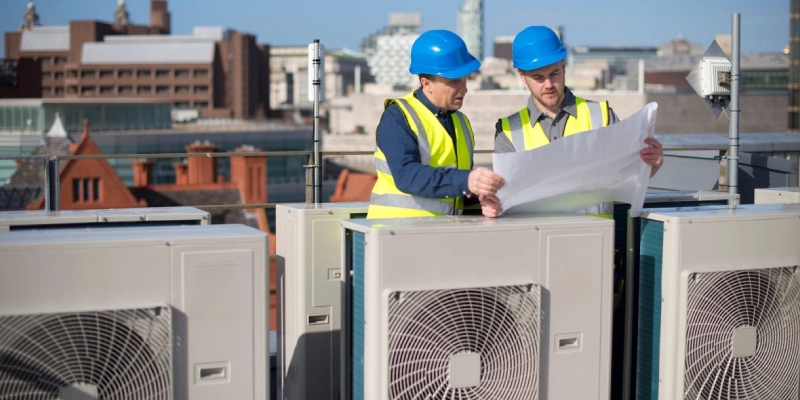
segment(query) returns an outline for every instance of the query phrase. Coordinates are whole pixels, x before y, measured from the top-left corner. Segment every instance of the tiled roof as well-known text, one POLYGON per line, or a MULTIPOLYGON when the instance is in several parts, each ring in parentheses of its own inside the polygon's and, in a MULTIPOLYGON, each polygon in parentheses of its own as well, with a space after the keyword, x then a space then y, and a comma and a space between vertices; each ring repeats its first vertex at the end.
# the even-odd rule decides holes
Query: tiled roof
POLYGON ((343 169, 339 176, 334 194, 330 198, 331 202, 367 201, 369 201, 372 189, 377 179, 376 175, 352 172, 348 169, 343 169))
MULTIPOLYGON (((200 189, 185 188, 177 189, 173 187, 167 188, 158 188, 157 186, 129 188, 137 200, 145 199, 148 207, 200 206, 205 205, 233 205, 243 204, 239 189, 235 187, 227 187, 211 189, 206 188, 200 189)), ((258 222, 256 216, 248 217, 245 210, 214 210, 210 211, 212 219, 212 224, 244 224, 258 229, 258 222)))
MULTIPOLYGON (((44 168, 44 162, 40 159, 26 159, 17 170, 9 179, 8 186, 17 186, 40 187, 44 186, 44 179, 45 175, 44 168)), ((71 142, 66 138, 53 137, 55 138, 44 138, 44 145, 37 147, 32 151, 32 155, 71 155, 70 146, 71 142)), ((62 170, 68 163, 63 161, 59 164, 62 170)))

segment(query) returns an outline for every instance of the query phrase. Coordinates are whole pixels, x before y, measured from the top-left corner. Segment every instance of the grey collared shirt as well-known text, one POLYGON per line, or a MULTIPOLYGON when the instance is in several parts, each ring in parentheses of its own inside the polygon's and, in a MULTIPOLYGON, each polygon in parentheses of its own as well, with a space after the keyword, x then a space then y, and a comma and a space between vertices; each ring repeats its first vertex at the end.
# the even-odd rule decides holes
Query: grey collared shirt
MULTIPOLYGON (((530 119, 532 123, 538 122, 550 141, 552 142, 563 137, 567 120, 569 115, 577 118, 577 109, 575 96, 569 88, 565 88, 562 106, 558 113, 552 118, 538 109, 534 103, 533 97, 529 96, 527 107, 530 119)), ((511 141, 503 132, 500 120, 496 123, 495 144, 495 153, 501 153, 512 152, 516 151, 511 141)), ((609 125, 618 122, 618 118, 613 111, 609 107, 609 125)))

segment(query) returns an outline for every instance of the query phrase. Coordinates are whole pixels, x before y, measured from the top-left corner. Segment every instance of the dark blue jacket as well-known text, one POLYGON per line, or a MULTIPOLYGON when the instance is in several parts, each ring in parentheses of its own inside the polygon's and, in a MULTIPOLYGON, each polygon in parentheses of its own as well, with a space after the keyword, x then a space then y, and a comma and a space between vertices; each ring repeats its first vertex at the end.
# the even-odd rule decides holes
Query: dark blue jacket
MULTIPOLYGON (((384 112, 377 128, 376 135, 377 146, 385 156, 397 188, 405 193, 422 197, 437 198, 459 197, 469 193, 468 184, 468 176, 471 170, 459 170, 451 168, 437 168, 421 164, 417 137, 409 126, 403 113, 396 104, 392 104, 384 112)), ((452 111, 440 110, 427 99, 420 89, 414 92, 415 97, 419 100, 433 113, 446 129, 455 143, 455 129, 451 117, 452 111)))

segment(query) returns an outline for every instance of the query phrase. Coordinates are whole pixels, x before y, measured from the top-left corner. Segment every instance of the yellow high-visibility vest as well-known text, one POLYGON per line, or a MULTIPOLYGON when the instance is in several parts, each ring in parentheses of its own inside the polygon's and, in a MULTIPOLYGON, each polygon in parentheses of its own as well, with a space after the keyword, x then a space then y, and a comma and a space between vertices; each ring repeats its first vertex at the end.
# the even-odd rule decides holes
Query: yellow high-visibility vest
MULTIPOLYGON (((535 149, 551 142, 538 121, 531 123, 528 108, 525 107, 518 112, 510 116, 501 119, 501 128, 518 152, 535 149)), ((576 97, 576 110, 577 117, 568 114, 564 133, 564 137, 590 130, 608 126, 609 122, 609 108, 607 102, 596 102, 576 97)), ((613 213, 613 203, 602 203, 587 209, 585 213, 604 217, 611 218, 613 213)))
MULTIPOLYGON (((421 163, 435 168, 456 168, 462 170, 471 170, 474 147, 474 136, 470 123, 464 114, 457 111, 451 114, 455 130, 456 142, 454 147, 452 138, 433 113, 414 96, 413 92, 400 98, 385 100, 384 109, 395 103, 403 113, 410 128, 417 135, 421 163)), ((396 186, 384 154, 378 147, 374 153, 376 165, 377 179, 372 191, 367 218, 417 217, 459 214, 463 208, 463 197, 439 199, 421 197, 402 192, 396 186)))

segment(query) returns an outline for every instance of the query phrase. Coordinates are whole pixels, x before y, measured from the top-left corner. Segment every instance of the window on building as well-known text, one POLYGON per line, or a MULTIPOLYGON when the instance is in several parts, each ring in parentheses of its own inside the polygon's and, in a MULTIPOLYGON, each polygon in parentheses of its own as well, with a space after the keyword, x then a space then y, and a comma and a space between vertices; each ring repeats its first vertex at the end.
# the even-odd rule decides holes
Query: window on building
POLYGON ((92 200, 96 202, 100 200, 100 179, 98 178, 93 178, 92 181, 92 200))
POLYGON ((174 105, 175 108, 189 108, 189 102, 187 101, 178 101, 180 102, 175 102, 174 105))
POLYGON ((166 94, 170 93, 170 87, 168 86, 156 86, 156 93, 159 94, 166 94))
POLYGON ((70 78, 76 78, 78 77, 78 73, 77 70, 68 70, 67 73, 67 77, 70 78))
POLYGON ((78 93, 78 89, 77 86, 68 86, 67 89, 67 93, 72 94, 76 94, 78 93))
POLYGON ((208 86, 204 85, 198 85, 194 86, 194 93, 199 93, 197 94, 203 93, 207 93, 208 91, 208 86))
POLYGON ((55 57, 55 59, 54 60, 56 65, 62 64, 66 64, 67 62, 67 57, 59 56, 60 57, 55 57))
POLYGON ((64 77, 64 72, 59 71, 54 73, 54 79, 63 79, 64 77))
POLYGON ((189 70, 187 69, 179 69, 175 70, 175 77, 178 78, 184 78, 189 77, 189 70))
POLYGON ((96 202, 100 201, 101 180, 98 178, 73 178, 72 183, 73 194, 72 195, 73 202, 96 202))
POLYGON ((113 78, 114 74, 114 71, 112 70, 100 70, 99 73, 99 77, 102 78, 113 78))
POLYGON ((129 94, 133 92, 132 86, 124 85, 126 86, 119 86, 119 88, 118 89, 120 94, 129 94))
POLYGON ((73 202, 77 202, 80 201, 81 195, 80 197, 81 191, 80 192, 81 186, 81 179, 77 178, 73 178, 72 181, 72 190, 73 194, 72 199, 73 202))
POLYGON ((82 71, 81 72, 81 78, 94 78, 95 76, 95 71, 93 70, 84 70, 82 71))
POLYGON ((94 94, 96 89, 94 86, 82 86, 81 89, 81 94, 85 94, 83 95, 90 94, 94 94))
POLYGON ((138 86, 137 89, 137 94, 150 94, 152 91, 152 87, 148 85, 144 85, 142 86, 138 86))
POLYGON ((102 94, 107 95, 115 93, 114 92, 114 87, 112 86, 101 86, 99 91, 101 95, 102 94))
POLYGON ((51 94, 52 92, 52 91, 51 87, 42 87, 42 94, 43 96, 47 96, 51 94))
POLYGON ((132 71, 133 70, 125 69, 123 70, 119 70, 118 73, 118 77, 121 78, 129 78, 133 76, 132 71))
POLYGON ((170 70, 166 69, 157 69, 155 74, 156 78, 166 78, 170 77, 170 70))
POLYGON ((90 199, 90 184, 91 180, 89 179, 82 179, 82 200, 87 203, 90 199))
POLYGON ((64 91, 64 88, 62 87, 56 87, 55 90, 55 94, 58 95, 63 95, 64 91))
POLYGON ((206 101, 195 101, 194 104, 195 108, 200 109, 207 109, 208 107, 208 102, 206 101))
POLYGON ((187 85, 177 85, 175 88, 175 93, 180 94, 190 93, 189 92, 189 86, 187 85))
POLYGON ((143 69, 141 70, 137 70, 137 77, 140 78, 146 78, 151 76, 151 70, 147 69, 143 69))
POLYGON ((43 80, 50 80, 52 76, 50 72, 42 72, 42 74, 41 75, 43 80))
POLYGON ((194 72, 194 77, 196 78, 200 78, 207 77, 208 75, 208 70, 206 69, 195 69, 194 72))
POLYGON ((40 57, 38 58, 39 60, 41 65, 48 65, 52 63, 52 59, 49 57, 40 57))

